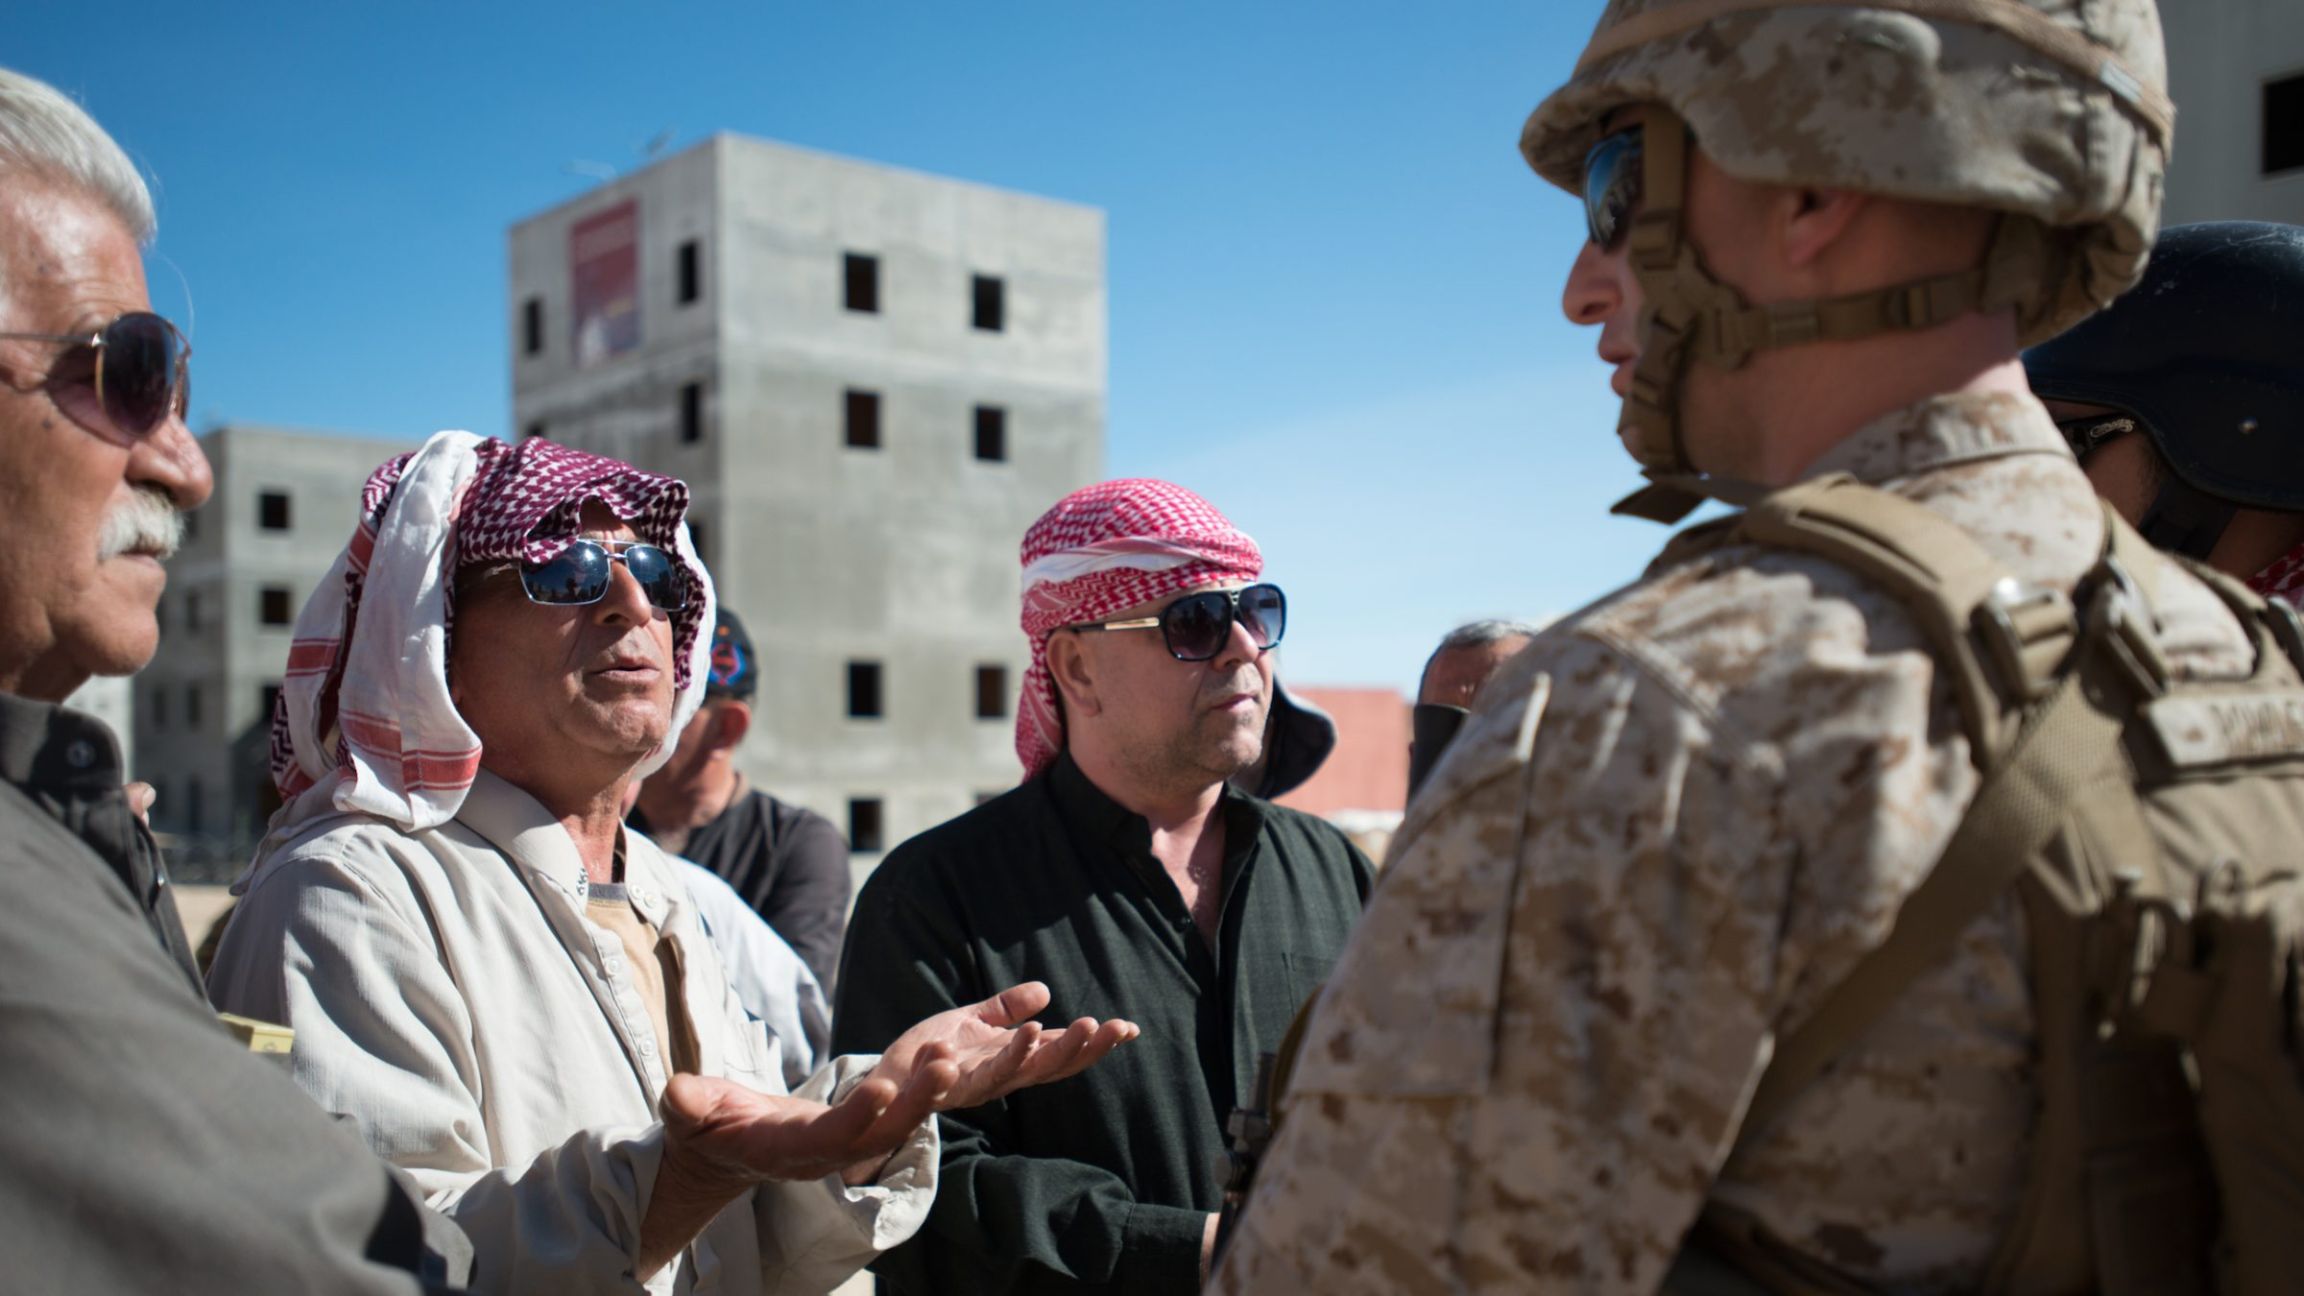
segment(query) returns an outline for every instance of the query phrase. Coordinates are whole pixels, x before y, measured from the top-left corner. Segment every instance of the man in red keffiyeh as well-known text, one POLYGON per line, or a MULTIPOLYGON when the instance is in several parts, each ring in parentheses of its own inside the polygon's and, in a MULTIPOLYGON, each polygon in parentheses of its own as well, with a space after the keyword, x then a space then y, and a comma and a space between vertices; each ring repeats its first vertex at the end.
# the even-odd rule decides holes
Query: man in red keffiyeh
POLYGON ((714 595, 686 534, 684 483, 535 438, 516 444, 445 431, 370 478, 356 534, 300 618, 275 731, 275 773, 287 801, 235 891, 243 896, 218 949, 209 987, 219 1007, 294 1029, 291 1073, 328 1110, 343 1113, 475 1239, 480 1270, 499 1290, 590 1290, 637 1280, 650 1292, 824 1292, 915 1228, 937 1188, 935 1113, 1076 1073, 1134 1033, 1128 1022, 1083 1020, 1045 1034, 1031 1019, 1049 1003, 1045 986, 1017 985, 895 1037, 880 1057, 836 1057, 787 1096, 776 1047, 741 1007, 672 859, 621 825, 626 787, 657 765, 706 686, 714 595))
POLYGON ((892 851, 863 888, 848 934, 834 1024, 834 1050, 884 1046, 912 1015, 942 1011, 1027 968, 1080 1011, 1126 1015, 1148 1031, 1125 1066, 946 1118, 945 1190, 918 1238, 874 1263, 885 1291, 895 1295, 1126 1288, 1148 1292, 1196 1292, 1221 1199, 1224 1119, 1250 1095, 1254 1068, 1331 965, 1365 900, 1372 868, 1334 826, 1238 790, 1227 782, 1259 761, 1275 696, 1271 651, 1285 632, 1286 598, 1262 577, 1258 546, 1197 493, 1162 481, 1121 480, 1088 487, 1060 500, 1023 537, 1021 624, 1032 649, 1015 727, 1024 785, 892 851))

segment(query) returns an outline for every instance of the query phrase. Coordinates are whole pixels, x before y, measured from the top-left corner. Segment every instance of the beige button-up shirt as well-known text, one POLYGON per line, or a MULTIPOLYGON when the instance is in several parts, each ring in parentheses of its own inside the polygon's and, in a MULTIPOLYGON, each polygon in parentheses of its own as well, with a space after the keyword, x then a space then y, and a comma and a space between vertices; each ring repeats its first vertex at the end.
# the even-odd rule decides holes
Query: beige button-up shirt
MULTIPOLYGON (((1979 783, 1952 699, 1912 618, 1888 595, 1818 557, 1744 546, 1665 554, 1643 580, 1556 624, 1484 688, 1479 709, 1407 816, 1375 896, 1308 1033, 1280 1133, 1213 1291, 1221 1293, 1653 1292, 1708 1193, 1753 1212, 1778 1235, 1864 1280, 1902 1293, 1971 1290, 2022 1193, 2034 1101, 2025 935, 2013 895, 1972 925, 1940 965, 1751 1146, 1730 1151, 1773 1044, 1885 936, 1901 902, 1933 866, 1979 783)), ((2094 496, 2038 402, 2007 394, 1936 398, 1883 418, 1847 438, 1811 470, 1849 472, 1948 516, 2023 580, 2068 589, 2099 555, 2103 528, 2094 496)), ((2179 673, 2234 676, 2249 668, 2248 641, 2213 594, 2163 561, 2161 640, 2179 673)))
MULTIPOLYGON (((621 941, 585 918, 586 874, 571 838, 534 798, 483 770, 454 822, 412 835, 367 816, 328 812, 266 840, 209 974, 218 1007, 294 1027, 293 1074, 324 1109, 350 1115, 379 1153, 414 1173, 434 1205, 454 1215, 475 1240, 479 1284, 492 1291, 642 1291, 629 1270, 662 1149, 656 1104, 667 1082, 667 1060, 621 941)), ((932 1119, 891 1160, 876 1184, 849 1189, 837 1180, 764 1184, 722 1212, 679 1259, 644 1284, 649 1293, 795 1294, 824 1292, 916 1230, 933 1198, 940 1148, 932 1119)), ((625 879, 632 906, 679 948, 685 1016, 695 1031, 700 1074, 730 1078, 769 1094, 786 1092, 775 1048, 739 1004, 672 863, 643 836, 627 833, 625 879)), ((823 1067, 797 1092, 824 1100, 863 1074, 875 1058, 846 1057, 823 1067)))

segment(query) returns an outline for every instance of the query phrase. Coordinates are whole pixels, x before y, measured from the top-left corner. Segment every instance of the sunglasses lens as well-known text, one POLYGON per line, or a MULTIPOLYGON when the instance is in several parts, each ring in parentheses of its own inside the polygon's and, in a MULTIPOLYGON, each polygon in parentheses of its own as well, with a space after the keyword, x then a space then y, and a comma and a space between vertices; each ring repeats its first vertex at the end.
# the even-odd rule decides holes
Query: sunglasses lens
POLYGON ((1278 644, 1284 634, 1286 618, 1285 596, 1276 585, 1255 585, 1242 590, 1239 595, 1239 617, 1259 649, 1268 649, 1278 644))
POLYGON ((581 605, 598 601, 605 593, 614 564, 606 550, 593 541, 577 541, 553 559, 540 563, 522 562, 521 572, 524 589, 533 602, 552 605, 581 605))
POLYGON ((1589 152, 1585 161, 1583 193, 1590 241, 1604 250, 1614 248, 1641 196, 1641 130, 1637 127, 1602 138, 1589 152))
POLYGON ((636 544, 627 546, 621 555, 635 581, 640 584, 652 606, 664 611, 678 611, 686 604, 678 564, 666 550, 650 545, 636 544))
POLYGON ((178 352, 174 330, 157 315, 139 312, 122 315, 104 329, 95 376, 105 415, 116 429, 135 436, 147 436, 168 419, 175 396, 178 352))
POLYGON ((1166 644, 1172 656, 1181 661, 1203 661, 1212 659, 1220 651, 1229 632, 1231 618, 1228 596, 1222 592, 1211 591, 1190 596, 1169 605, 1162 613, 1161 622, 1166 644))

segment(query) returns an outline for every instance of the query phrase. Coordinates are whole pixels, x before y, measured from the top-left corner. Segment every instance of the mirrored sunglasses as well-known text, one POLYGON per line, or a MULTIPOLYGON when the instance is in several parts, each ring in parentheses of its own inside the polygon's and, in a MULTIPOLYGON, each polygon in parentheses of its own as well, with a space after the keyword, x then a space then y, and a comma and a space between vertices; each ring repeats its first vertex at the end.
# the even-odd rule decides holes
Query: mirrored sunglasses
POLYGON ((1637 125, 1602 137, 1586 155, 1583 172, 1583 195, 1589 241, 1606 252, 1616 249, 1642 196, 1643 127, 1637 125))
POLYGON ((528 598, 535 603, 558 606, 576 606, 597 603, 607 592, 616 562, 624 564, 653 607, 670 612, 684 608, 686 600, 680 565, 674 556, 658 546, 643 543, 613 542, 614 546, 589 539, 578 539, 549 561, 520 563, 521 582, 528 598))
POLYGON ((1158 616, 1069 627, 1077 631, 1160 629, 1168 652, 1178 661, 1195 662, 1212 660, 1222 652, 1235 622, 1243 626, 1260 652, 1278 645, 1285 631, 1287 601, 1277 585, 1259 584, 1236 590, 1212 590, 1188 595, 1164 607, 1158 616))
POLYGON ((189 344, 173 324, 157 314, 139 311, 122 314, 94 334, 0 333, 0 339, 50 342, 64 347, 41 384, 68 418, 92 430, 111 430, 131 438, 149 437, 172 415, 185 416, 189 403, 189 344))

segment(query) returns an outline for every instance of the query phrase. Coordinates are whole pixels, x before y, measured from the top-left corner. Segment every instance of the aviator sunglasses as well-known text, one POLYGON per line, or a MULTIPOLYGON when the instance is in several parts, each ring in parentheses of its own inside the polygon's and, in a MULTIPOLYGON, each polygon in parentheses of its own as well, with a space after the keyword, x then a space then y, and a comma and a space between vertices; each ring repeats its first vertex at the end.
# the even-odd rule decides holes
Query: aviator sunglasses
POLYGON ((656 545, 632 542, 605 542, 579 538, 551 560, 520 563, 521 582, 528 598, 535 603, 556 606, 579 606, 597 603, 606 595, 615 563, 623 562, 653 607, 669 612, 681 610, 686 602, 679 564, 671 554, 656 545))
POLYGON ((1613 251, 1621 240, 1642 195, 1643 128, 1637 125, 1603 136, 1587 153, 1583 169, 1583 196, 1589 240, 1602 251, 1613 251))
POLYGON ((1228 641, 1235 620, 1246 629, 1260 652, 1276 646, 1283 636, 1286 619, 1286 597, 1277 585, 1255 584, 1236 590, 1213 590, 1189 595, 1165 606, 1157 616, 1067 627, 1076 631, 1160 629, 1169 654, 1178 661, 1197 662, 1215 659, 1228 641))
POLYGON ((65 416, 92 430, 110 429, 131 438, 146 438, 162 426, 171 414, 181 416, 188 411, 190 345, 173 324, 155 313, 139 311, 122 314, 93 334, 58 334, 0 331, 0 340, 48 341, 65 347, 42 383, 65 416))

